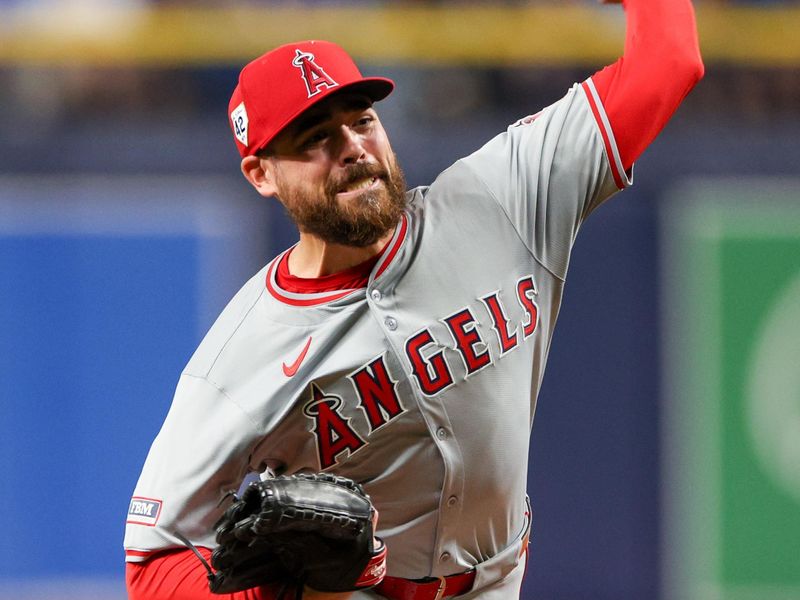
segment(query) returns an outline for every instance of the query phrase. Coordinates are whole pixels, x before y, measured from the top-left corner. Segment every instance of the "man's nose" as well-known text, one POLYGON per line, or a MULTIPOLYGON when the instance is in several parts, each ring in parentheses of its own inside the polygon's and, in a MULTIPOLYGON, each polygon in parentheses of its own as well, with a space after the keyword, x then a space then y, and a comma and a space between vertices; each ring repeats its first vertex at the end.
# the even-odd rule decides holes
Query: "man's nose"
POLYGON ((366 160, 366 152, 363 146, 362 136, 346 125, 340 127, 340 146, 339 159, 340 163, 344 165, 353 164, 366 160))

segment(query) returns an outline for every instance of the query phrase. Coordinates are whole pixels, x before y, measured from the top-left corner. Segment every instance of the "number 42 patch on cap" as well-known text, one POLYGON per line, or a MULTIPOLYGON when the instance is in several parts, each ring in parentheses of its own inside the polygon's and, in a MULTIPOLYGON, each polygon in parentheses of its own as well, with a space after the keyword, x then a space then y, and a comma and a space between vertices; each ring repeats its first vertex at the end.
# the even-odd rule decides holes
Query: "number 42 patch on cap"
POLYGON ((243 146, 247 146, 248 142, 248 117, 243 101, 231 112, 230 116, 235 136, 243 146))

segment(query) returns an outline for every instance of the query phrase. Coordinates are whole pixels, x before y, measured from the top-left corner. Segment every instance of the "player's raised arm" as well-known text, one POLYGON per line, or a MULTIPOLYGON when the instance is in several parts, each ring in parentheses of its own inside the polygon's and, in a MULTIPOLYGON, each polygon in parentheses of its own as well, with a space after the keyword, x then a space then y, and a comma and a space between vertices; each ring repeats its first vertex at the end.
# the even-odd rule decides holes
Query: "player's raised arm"
POLYGON ((630 167, 658 134, 703 73, 691 0, 624 0, 627 22, 624 57, 569 90, 563 98, 534 114, 519 120, 460 163, 466 170, 460 177, 473 177, 476 185, 485 187, 510 220, 534 257, 559 277, 565 277, 572 245, 583 221, 610 196, 632 183, 630 167))
POLYGON ((687 94, 702 77, 704 69, 700 54, 695 18, 691 0, 626 0, 622 2, 605 2, 623 4, 627 14, 627 23, 624 56, 612 65, 598 72, 591 78, 610 122, 623 167, 627 170, 659 133, 687 94))

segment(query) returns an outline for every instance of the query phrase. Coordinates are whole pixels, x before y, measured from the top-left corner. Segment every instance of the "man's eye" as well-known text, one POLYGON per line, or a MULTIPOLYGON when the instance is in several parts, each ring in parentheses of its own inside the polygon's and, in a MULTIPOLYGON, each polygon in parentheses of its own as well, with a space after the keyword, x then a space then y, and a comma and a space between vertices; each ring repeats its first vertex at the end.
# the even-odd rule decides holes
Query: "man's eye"
POLYGON ((365 116, 361 118, 356 122, 356 126, 360 127, 364 127, 369 125, 373 122, 373 118, 370 116, 365 116))
POLYGON ((305 139, 302 145, 305 147, 314 145, 323 141, 327 138, 328 134, 326 130, 321 130, 314 133, 305 139))

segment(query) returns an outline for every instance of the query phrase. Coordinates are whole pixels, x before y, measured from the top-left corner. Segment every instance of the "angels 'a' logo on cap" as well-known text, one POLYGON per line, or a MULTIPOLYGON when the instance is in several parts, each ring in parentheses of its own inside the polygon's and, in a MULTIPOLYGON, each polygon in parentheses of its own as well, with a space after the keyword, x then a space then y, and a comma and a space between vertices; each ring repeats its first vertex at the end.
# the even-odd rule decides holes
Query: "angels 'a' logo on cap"
POLYGON ((235 137, 237 138, 242 145, 247 146, 248 142, 248 118, 244 103, 243 101, 231 112, 230 116, 235 137))
POLYGON ((296 54, 291 63, 299 69, 307 91, 309 99, 325 88, 333 88, 339 85, 334 79, 327 74, 323 68, 316 64, 314 55, 296 48, 296 54))

